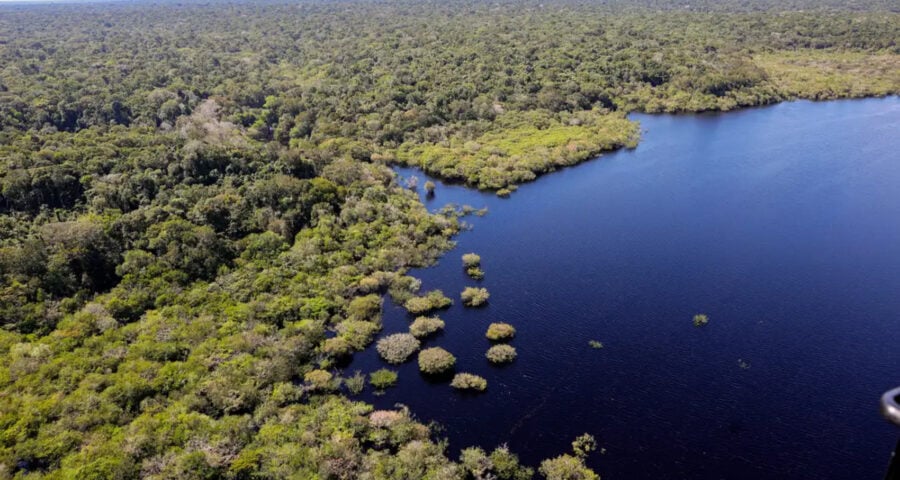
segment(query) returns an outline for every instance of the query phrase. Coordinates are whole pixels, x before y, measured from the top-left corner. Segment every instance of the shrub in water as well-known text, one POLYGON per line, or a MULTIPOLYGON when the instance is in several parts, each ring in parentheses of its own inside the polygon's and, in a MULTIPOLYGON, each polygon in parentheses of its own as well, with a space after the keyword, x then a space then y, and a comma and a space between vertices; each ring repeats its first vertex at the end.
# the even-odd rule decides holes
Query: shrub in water
POLYGON ((480 256, 474 253, 467 253, 462 255, 462 259, 464 268, 479 267, 481 260, 480 256))
POLYGON ((707 325, 709 321, 708 316, 704 314, 698 314, 693 317, 693 323, 695 327, 701 327, 707 325))
POLYGON ((602 349, 603 347, 603 343, 599 341, 595 340, 591 340, 588 342, 590 347, 594 349, 602 349))
POLYGON ((489 295, 488 291, 484 288, 466 287, 461 294, 461 298, 465 306, 472 307, 477 307, 484 304, 488 301, 489 295))
POLYGON ((509 345, 501 344, 499 345, 495 345, 488 349, 486 356, 489 361, 496 364, 508 363, 514 361, 517 355, 516 349, 509 345))
POLYGON ((396 333, 383 338, 377 342, 376 349, 382 358, 389 363, 396 364, 402 363, 408 359, 420 346, 420 342, 412 335, 405 333, 396 333))
POLYGON ((436 317, 426 317, 422 316, 415 319, 409 329, 412 335, 418 338, 424 338, 443 329, 445 325, 444 321, 436 317))
POLYGON ((351 394, 356 395, 362 392, 364 388, 365 384, 365 377, 360 371, 356 371, 353 376, 344 379, 344 383, 351 394))
POLYGON ((516 332, 515 328, 511 324, 499 322, 501 323, 494 323, 490 324, 485 335, 489 340, 496 341, 503 341, 508 340, 514 337, 516 332))
POLYGON ((370 383, 375 389, 382 390, 395 385, 398 379, 398 374, 392 370, 386 369, 381 369, 374 372, 370 373, 370 383))
POLYGON ((412 314, 417 315, 426 313, 433 310, 446 308, 452 305, 452 300, 444 295, 442 291, 438 290, 428 292, 425 296, 413 297, 405 302, 404 307, 412 314))
POLYGON ((462 390, 467 390, 484 391, 487 387, 487 381, 483 378, 474 374, 464 373, 457 373, 454 377, 450 385, 454 388, 462 390))
POLYGON ((432 347, 421 351, 418 356, 418 362, 420 370, 424 373, 429 374, 439 374, 450 370, 455 366, 456 358, 450 353, 439 347, 432 347))
POLYGON ((582 458, 568 454, 564 454, 556 458, 545 460, 540 464, 539 471, 547 480, 599 480, 600 477, 586 466, 582 458))
POLYGON ((466 269, 466 273, 472 278, 476 280, 480 280, 484 278, 484 273, 482 269, 476 266, 474 267, 470 267, 466 269))

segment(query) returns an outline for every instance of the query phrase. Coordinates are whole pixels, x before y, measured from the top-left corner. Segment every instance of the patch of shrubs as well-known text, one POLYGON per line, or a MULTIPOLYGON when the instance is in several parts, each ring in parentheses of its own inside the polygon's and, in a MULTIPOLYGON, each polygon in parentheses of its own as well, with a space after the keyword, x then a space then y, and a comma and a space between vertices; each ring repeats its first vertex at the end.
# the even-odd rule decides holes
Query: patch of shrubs
POLYGON ((491 323, 487 329, 486 336, 490 341, 505 341, 511 339, 515 336, 516 331, 514 327, 507 323, 497 322, 499 323, 491 323))
POLYGON ((415 319, 409 327, 410 333, 417 338, 424 338, 441 330, 445 327, 445 322, 437 317, 430 317, 420 316, 415 319))
POLYGON ((462 256, 463 266, 468 276, 474 279, 479 280, 484 278, 484 273, 480 266, 481 259, 480 256, 474 253, 467 253, 462 256))
POLYGON ((345 338, 339 337, 334 337, 325 340, 320 347, 321 351, 327 355, 337 358, 344 357, 348 355, 352 352, 352 348, 345 338))
POLYGON ((693 318, 693 323, 695 327, 702 327, 707 325, 709 321, 709 319, 707 315, 703 314, 696 314, 693 318))
POLYGON ((348 390, 351 394, 356 395, 362 392, 364 388, 365 384, 365 377, 360 371, 356 371, 353 376, 348 377, 344 380, 344 384, 348 390))
POLYGON ((490 347, 486 353, 486 357, 491 363, 500 364, 509 363, 515 360, 517 353, 515 348, 506 344, 501 344, 490 347))
POLYGON ((483 279, 485 275, 483 270, 478 267, 470 267, 466 269, 467 275, 473 279, 478 280, 483 279))
POLYGON ((366 348, 375 336, 381 329, 380 323, 357 320, 346 320, 337 325, 336 330, 341 338, 343 338, 353 349, 358 351, 366 348))
POLYGON ((451 387, 462 390, 467 390, 484 391, 487 387, 487 381, 482 377, 468 373, 457 373, 451 381, 451 387))
POLYGON ((327 371, 319 369, 308 371, 304 376, 304 380, 309 386, 310 390, 325 391, 334 389, 333 379, 333 375, 327 371))
POLYGON ((531 480, 535 476, 532 468, 520 465, 517 455, 510 452, 507 446, 502 445, 488 455, 485 451, 477 447, 471 447, 463 450, 460 455, 460 462, 462 466, 469 474, 469 478, 482 479, 495 478, 499 480, 531 480))
POLYGON ((468 307, 478 307, 484 305, 489 299, 490 295, 486 288, 466 287, 461 294, 461 298, 464 305, 468 307))
POLYGON ((440 347, 432 347, 421 351, 418 356, 418 362, 420 371, 426 374, 437 374, 444 373, 453 369, 457 360, 452 354, 440 347))
POLYGON ((392 370, 386 369, 380 369, 369 374, 369 383, 377 390, 382 390, 396 385, 398 378, 398 374, 392 370))
POLYGON ((438 290, 433 290, 425 295, 411 298, 405 302, 404 306, 410 314, 419 315, 424 314, 433 310, 447 308, 452 304, 452 300, 444 295, 442 291, 438 290))
POLYGON ((376 349, 381 357, 389 363, 398 364, 405 362, 410 356, 420 348, 420 343, 413 335, 406 333, 397 333, 385 337, 378 341, 376 345, 376 349))

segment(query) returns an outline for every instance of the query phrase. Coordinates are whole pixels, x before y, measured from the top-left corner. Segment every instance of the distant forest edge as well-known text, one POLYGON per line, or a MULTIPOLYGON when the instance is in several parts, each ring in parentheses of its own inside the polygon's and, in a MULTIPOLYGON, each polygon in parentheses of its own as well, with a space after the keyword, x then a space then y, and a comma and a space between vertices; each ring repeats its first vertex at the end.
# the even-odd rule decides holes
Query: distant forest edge
POLYGON ((855 11, 835 11, 840 2, 648 2, 560 3, 399 2, 224 3, 208 6, 200 3, 122 4, 11 8, 0 20, 3 69, 0 78, 0 140, 9 145, 24 131, 73 132, 96 126, 152 127, 166 133, 207 99, 220 106, 219 115, 252 139, 288 146, 307 158, 350 156, 363 161, 396 162, 419 166, 433 174, 488 189, 500 189, 634 141, 633 126, 610 119, 628 112, 697 112, 766 104, 793 98, 827 99, 885 95, 900 92, 900 20, 888 10, 894 2, 870 2, 875 11, 863 11, 863 1, 843 4, 855 11), (783 11, 793 5, 813 11, 783 11), (779 6, 776 14, 759 10, 779 6), (517 150, 510 142, 530 147, 517 150))
MULTIPOLYGON (((382 296, 408 306, 425 297, 407 270, 429 265, 450 248, 468 210, 449 208, 430 214, 410 189, 398 184, 387 164, 400 163, 503 195, 538 175, 637 142, 638 129, 626 113, 728 110, 797 98, 828 99, 900 94, 900 14, 895 1, 658 1, 594 3, 552 0, 540 2, 170 2, 0 6, 0 478, 224 478, 527 479, 535 474, 502 445, 493 450, 466 449, 458 460, 446 457, 446 445, 404 408, 381 412, 349 398, 364 388, 385 388, 402 379, 385 370, 357 374, 341 369, 348 356, 369 346, 381 331, 382 296)), ((537 472, 550 479, 597 478, 584 464, 594 441, 584 436, 567 445, 551 445, 537 472)))

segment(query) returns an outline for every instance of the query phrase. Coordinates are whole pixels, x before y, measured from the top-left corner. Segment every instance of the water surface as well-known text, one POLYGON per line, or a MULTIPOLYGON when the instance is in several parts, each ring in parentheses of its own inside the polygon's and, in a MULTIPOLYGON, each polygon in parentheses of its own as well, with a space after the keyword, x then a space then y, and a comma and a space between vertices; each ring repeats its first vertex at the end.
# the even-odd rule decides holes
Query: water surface
MULTIPOLYGON (((475 228, 458 236, 459 246, 434 267, 413 272, 427 289, 439 288, 456 300, 463 287, 478 283, 492 292, 489 307, 475 310, 455 306, 439 315, 447 321, 446 333, 427 342, 447 349, 458 357, 458 369, 486 376, 490 389, 483 395, 460 395, 444 383, 430 383, 420 376, 414 361, 401 366, 399 385, 382 396, 364 396, 382 409, 405 403, 423 421, 437 421, 450 441, 451 456, 469 444, 491 448, 506 441, 530 465, 568 450, 572 439, 583 432, 593 433, 606 453, 593 455, 588 462, 606 479, 710 478, 880 479, 899 432, 878 417, 877 400, 882 392, 900 384, 900 98, 823 103, 797 102, 724 114, 687 116, 638 116, 644 136, 637 150, 621 151, 538 179, 507 199, 439 182, 435 198, 423 200, 433 209, 450 202, 490 208, 487 217, 469 219, 475 228), (494 320, 516 325, 519 360, 500 369, 486 362, 484 330, 494 320), (487 278, 477 283, 464 276, 459 256, 469 251, 481 254, 487 278), (695 313, 709 314, 709 326, 695 329, 691 320, 695 313), (588 347, 593 338, 605 344, 600 351, 588 347)), ((384 334, 405 331, 410 320, 400 308, 386 303, 384 334)), ((371 371, 384 366, 372 349, 357 355, 349 369, 371 371)), ((402 176, 425 176, 411 169, 397 169, 402 176)))

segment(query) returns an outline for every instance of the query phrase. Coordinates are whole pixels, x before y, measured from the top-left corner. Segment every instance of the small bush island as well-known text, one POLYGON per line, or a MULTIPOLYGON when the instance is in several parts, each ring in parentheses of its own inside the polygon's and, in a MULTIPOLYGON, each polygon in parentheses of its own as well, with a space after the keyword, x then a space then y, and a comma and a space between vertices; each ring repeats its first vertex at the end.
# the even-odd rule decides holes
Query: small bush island
POLYGON ((467 253, 462 256, 462 260, 464 268, 478 267, 480 266, 481 258, 478 254, 472 253, 467 253))
POLYGON ((490 324, 485 335, 489 340, 496 341, 505 341, 511 339, 515 336, 516 331, 514 327, 507 323, 498 322, 490 324))
POLYGON ((487 387, 487 381, 482 377, 468 373, 458 373, 453 378, 450 385, 454 388, 462 390, 467 390, 484 391, 487 387))
POLYGON ((515 348, 506 344, 502 344, 498 345, 495 345, 488 349, 486 353, 486 357, 491 363, 500 364, 509 363, 515 360, 517 353, 515 348))
POLYGON ((470 307, 476 307, 484 305, 489 300, 490 295, 486 288, 466 287, 461 294, 461 298, 465 306, 470 307))
POLYGON ((396 384, 398 379, 398 374, 392 370, 386 369, 381 369, 374 372, 370 373, 370 384, 375 388, 379 390, 383 390, 396 384))
POLYGON ((353 376, 348 377, 344 379, 344 384, 348 390, 351 394, 356 395, 362 392, 365 386, 365 377, 360 371, 356 371, 353 376))
POLYGON ((708 315, 704 314, 698 314, 693 317, 693 323, 695 327, 702 327, 707 325, 709 321, 708 315))
POLYGON ((418 356, 418 362, 421 372, 428 374, 438 374, 446 372, 450 370, 455 366, 456 358, 452 354, 440 347, 432 347, 421 351, 418 356))
POLYGON ((473 279, 478 280, 483 279, 485 275, 483 270, 476 266, 474 267, 470 267, 466 269, 467 275, 473 279))
POLYGON ((445 327, 445 322, 437 317, 430 317, 420 316, 413 321, 409 328, 411 334, 417 338, 424 338, 441 330, 445 327))
POLYGON ((403 363, 415 352, 420 348, 420 343, 413 335, 406 333, 396 333, 383 338, 377 342, 376 349, 381 357, 389 363, 396 364, 403 363))
POLYGON ((404 306, 411 314, 418 315, 424 314, 433 310, 447 308, 452 304, 452 300, 444 295, 442 291, 438 290, 434 290, 423 296, 413 297, 406 301, 404 306))

